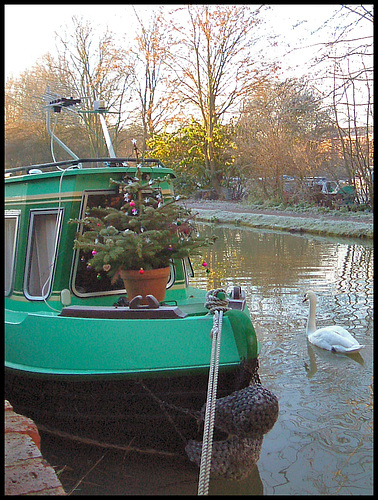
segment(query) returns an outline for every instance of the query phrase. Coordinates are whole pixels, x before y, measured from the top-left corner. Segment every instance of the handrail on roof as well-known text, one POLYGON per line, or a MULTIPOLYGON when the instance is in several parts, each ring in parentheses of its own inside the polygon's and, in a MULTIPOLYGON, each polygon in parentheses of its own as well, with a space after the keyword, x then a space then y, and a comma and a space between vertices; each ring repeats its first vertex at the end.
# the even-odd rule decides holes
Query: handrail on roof
POLYGON ((16 167, 11 169, 6 169, 4 174, 23 171, 27 171, 33 169, 38 169, 42 170, 53 167, 74 166, 79 164, 90 163, 101 163, 99 162, 110 164, 107 166, 126 166, 124 165, 117 165, 124 162, 131 162, 140 164, 142 167, 149 163, 157 163, 158 168, 166 168, 164 164, 160 160, 151 158, 137 160, 136 158, 123 157, 117 158, 111 158, 107 157, 105 158, 93 158, 75 159, 49 163, 43 164, 32 165, 20 167, 16 167))

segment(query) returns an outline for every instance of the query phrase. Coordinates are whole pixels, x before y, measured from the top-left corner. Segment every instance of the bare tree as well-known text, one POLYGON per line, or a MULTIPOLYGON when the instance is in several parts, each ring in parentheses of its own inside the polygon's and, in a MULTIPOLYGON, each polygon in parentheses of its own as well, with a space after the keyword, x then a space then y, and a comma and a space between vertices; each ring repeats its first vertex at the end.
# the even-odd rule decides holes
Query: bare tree
POLYGON ((171 46, 170 66, 172 73, 172 81, 175 85, 177 105, 186 104, 188 110, 197 120, 199 117, 205 130, 205 137, 203 148, 206 169, 210 176, 213 188, 220 196, 221 190, 222 168, 215 160, 214 149, 214 134, 217 126, 227 114, 235 110, 243 95, 251 91, 261 77, 257 68, 250 56, 250 48, 253 43, 252 32, 257 23, 259 8, 253 12, 248 6, 214 5, 187 5, 186 24, 172 23, 171 29, 175 36, 171 46))
MULTIPOLYGON (((107 31, 98 35, 90 25, 82 20, 72 17, 73 29, 69 27, 63 35, 57 35, 58 54, 57 59, 47 54, 29 70, 23 73, 20 78, 6 84, 6 119, 7 163, 18 164, 23 159, 23 163, 49 160, 50 140, 46 130, 46 120, 44 107, 47 103, 43 97, 48 86, 52 95, 63 97, 78 97, 83 99, 80 114, 64 113, 64 120, 60 114, 55 114, 52 127, 64 143, 75 144, 75 151, 82 156, 107 156, 106 148, 99 120, 94 113, 94 101, 103 100, 106 106, 111 112, 107 117, 115 148, 128 117, 124 111, 130 98, 131 73, 127 51, 116 46, 113 34, 107 31)), ((65 159, 66 153, 60 148, 55 148, 56 159, 65 159)))
POLYGON ((147 25, 142 20, 134 8, 134 11, 138 21, 138 32, 135 40, 137 45, 131 51, 133 58, 132 70, 133 80, 133 86, 136 92, 138 98, 136 115, 140 116, 143 130, 143 143, 141 148, 142 152, 147 150, 147 140, 152 137, 155 133, 159 133, 165 125, 169 122, 172 111, 170 108, 170 95, 166 92, 166 88, 164 84, 164 63, 167 56, 168 40, 164 29, 163 14, 161 8, 153 13, 147 25))
MULTIPOLYGON (((349 64, 347 68, 348 73, 344 73, 341 67, 335 64, 334 73, 334 86, 333 103, 334 113, 342 149, 346 172, 356 191, 357 199, 360 203, 370 203, 373 207, 373 155, 372 128, 371 123, 372 117, 371 102, 370 98, 371 90, 367 77, 365 81, 368 98, 365 106, 366 120, 365 124, 360 125, 361 113, 357 114, 359 105, 357 96, 356 81, 351 72, 349 64), (340 110, 341 106, 345 111, 347 115, 340 118, 340 110), (342 86, 339 85, 341 78, 344 82, 342 86), (341 125, 346 122, 347 125, 341 125)), ((362 73, 361 76, 367 76, 362 73)))
POLYGON ((373 11, 362 5, 358 6, 343 6, 351 22, 347 26, 351 35, 358 24, 362 23, 366 26, 365 37, 349 37, 348 43, 340 48, 339 42, 342 38, 338 37, 338 41, 329 57, 333 63, 332 71, 333 83, 332 94, 335 119, 339 134, 347 175, 356 189, 357 199, 360 203, 368 203, 373 207, 374 202, 373 181, 373 145, 372 138, 373 126, 373 56, 372 39, 369 34, 373 21, 373 11))
MULTIPOLYGON (((46 54, 36 63, 17 78, 7 81, 5 88, 5 158, 6 168, 24 165, 30 163, 41 163, 51 160, 50 141, 46 127, 46 112, 45 108, 46 102, 44 96, 47 86, 58 89, 63 95, 67 92, 56 70, 56 63, 50 54, 46 54)), ((68 116, 67 121, 64 128, 56 127, 64 141, 78 122, 74 120, 72 116, 68 116)))
POLYGON ((369 203, 373 207, 373 175, 372 166, 373 144, 372 140, 373 116, 373 5, 341 5, 335 12, 333 21, 336 25, 333 36, 327 41, 321 44, 318 54, 313 63, 313 68, 319 68, 318 78, 323 87, 328 83, 329 89, 322 93, 325 100, 331 96, 335 122, 338 130, 346 175, 357 189, 357 197, 359 202, 369 203))
POLYGON ((260 186, 265 196, 275 196, 282 199, 283 192, 284 176, 294 176, 298 179, 308 176, 318 175, 323 157, 321 141, 325 134, 329 129, 332 123, 328 113, 323 109, 322 104, 315 92, 305 80, 289 79, 283 82, 273 81, 265 83, 249 97, 245 101, 237 128, 238 162, 255 182, 260 186))
MULTIPOLYGON (((124 115, 125 106, 128 101, 128 86, 131 81, 131 71, 126 51, 116 46, 111 32, 107 31, 98 37, 92 27, 81 19, 73 17, 74 30, 71 34, 67 32, 62 36, 58 35, 58 42, 59 55, 57 65, 57 69, 66 83, 71 86, 72 92, 81 98, 85 98, 88 111, 93 110, 94 101, 103 100, 107 108, 112 109, 112 128, 115 146, 117 142, 117 137, 124 125, 126 119, 124 115)), ((104 143, 101 138, 100 123, 92 113, 83 113, 82 117, 85 123, 91 145, 92 154, 97 155, 104 151, 104 143)))

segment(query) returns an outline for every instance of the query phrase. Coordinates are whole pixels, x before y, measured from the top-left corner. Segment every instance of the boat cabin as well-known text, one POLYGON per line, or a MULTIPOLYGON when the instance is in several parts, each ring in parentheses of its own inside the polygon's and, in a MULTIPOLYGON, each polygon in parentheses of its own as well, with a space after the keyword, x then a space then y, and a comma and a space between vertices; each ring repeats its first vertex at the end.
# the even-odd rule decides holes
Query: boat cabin
MULTIPOLYGON (((69 219, 82 218, 91 207, 116 206, 124 198, 118 187, 111 183, 111 178, 118 181, 134 177, 137 169, 136 159, 121 158, 114 162, 110 159, 96 160, 82 160, 43 165, 9 171, 5 183, 5 296, 14 301, 25 300, 39 304, 47 301, 56 302, 61 300, 61 292, 65 290, 65 301, 69 290, 72 303, 78 303, 77 299, 85 299, 109 296, 106 305, 114 302, 114 295, 126 294, 121 278, 112 283, 106 272, 98 272, 86 265, 90 256, 81 251, 73 250, 73 243, 77 231, 84 229, 68 223, 69 219)), ((167 289, 184 290, 188 287, 188 275, 192 274, 189 258, 172 264, 171 275, 167 285, 167 289)), ((161 177, 174 180, 175 175, 171 169, 167 168, 158 160, 147 160, 140 169, 145 182, 161 177)), ((166 181, 161 184, 162 194, 166 200, 173 196, 172 182, 166 181)))

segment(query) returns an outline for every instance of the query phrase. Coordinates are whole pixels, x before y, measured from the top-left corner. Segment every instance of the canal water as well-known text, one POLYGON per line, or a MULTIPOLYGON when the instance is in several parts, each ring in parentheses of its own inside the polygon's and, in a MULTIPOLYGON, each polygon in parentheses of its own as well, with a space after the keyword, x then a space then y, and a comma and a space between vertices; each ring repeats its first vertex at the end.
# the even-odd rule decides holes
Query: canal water
MULTIPOLYGON (((260 459, 248 477, 240 481, 222 479, 210 481, 209 494, 241 495, 371 495, 373 489, 373 243, 359 240, 335 239, 235 227, 202 225, 202 230, 215 232, 218 238, 215 244, 193 260, 195 276, 190 283, 204 289, 225 288, 237 284, 244 288, 256 332, 262 347, 260 355, 260 375, 263 385, 275 393, 279 400, 280 411, 275 427, 264 437, 260 459), (305 332, 309 303, 303 303, 303 294, 311 288, 317 295, 317 327, 339 324, 348 329, 364 347, 359 353, 344 355, 325 351, 309 344, 305 332)), ((141 455, 97 448, 42 434, 42 454, 55 467, 66 490, 74 495, 147 494, 197 494, 198 470, 188 460, 152 455, 141 455)))

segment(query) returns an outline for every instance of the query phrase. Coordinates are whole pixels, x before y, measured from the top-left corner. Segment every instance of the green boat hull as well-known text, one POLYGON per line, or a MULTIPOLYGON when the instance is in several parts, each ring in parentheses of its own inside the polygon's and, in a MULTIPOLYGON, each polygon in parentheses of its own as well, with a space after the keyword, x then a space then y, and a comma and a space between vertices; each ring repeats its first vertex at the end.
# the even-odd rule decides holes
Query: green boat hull
MULTIPOLYGON (((192 373, 207 370, 209 365, 211 349, 211 338, 210 334, 213 324, 213 318, 200 303, 195 304, 194 299, 188 299, 178 307, 182 311, 196 309, 203 314, 189 315, 183 318, 163 319, 114 319, 65 317, 47 311, 29 312, 5 309, 5 366, 10 369, 51 376, 97 376, 110 377, 114 375, 133 376, 153 376, 171 374, 192 373)), ((222 331, 220 366, 225 367, 239 364, 241 360, 257 357, 259 348, 253 329, 241 335, 241 327, 250 324, 246 313, 239 311, 231 311, 224 316, 222 331)))

